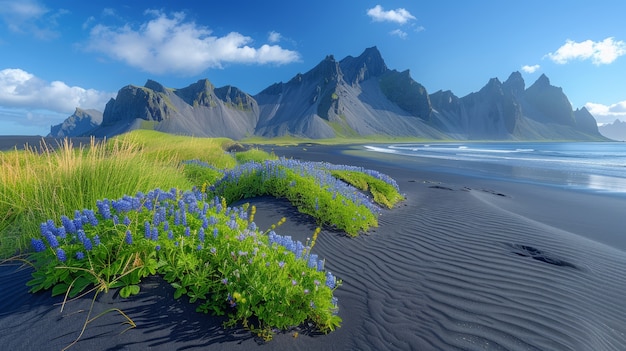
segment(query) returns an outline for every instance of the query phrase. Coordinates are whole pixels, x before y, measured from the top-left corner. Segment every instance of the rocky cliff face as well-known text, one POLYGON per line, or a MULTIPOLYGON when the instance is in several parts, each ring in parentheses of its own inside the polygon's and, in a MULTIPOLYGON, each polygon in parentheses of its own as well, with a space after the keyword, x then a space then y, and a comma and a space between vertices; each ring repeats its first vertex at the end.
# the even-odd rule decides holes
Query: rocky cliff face
POLYGON ((449 135, 462 139, 542 140, 547 139, 596 140, 604 139, 598 132, 595 120, 585 108, 573 111, 570 103, 562 89, 551 85, 549 80, 544 74, 532 85, 526 89, 524 80, 519 72, 513 72, 503 84, 496 78, 492 79, 479 91, 458 99, 450 92, 436 92, 430 96, 436 116, 435 124, 449 135))
POLYGON ((364 135, 419 136, 431 138, 445 137, 442 133, 428 124, 432 108, 425 88, 411 78, 408 71, 400 72, 388 69, 378 50, 374 47, 366 50, 358 57, 349 56, 340 61, 336 61, 333 56, 329 56, 310 71, 297 75, 288 82, 272 85, 255 96, 261 112, 255 134, 272 137, 287 134, 306 137, 323 138, 364 135))
POLYGON ((101 124, 103 117, 102 112, 90 109, 84 110, 76 108, 75 112, 71 115, 63 122, 57 125, 51 126, 51 131, 48 137, 55 137, 78 136, 89 135, 90 132, 101 124))
POLYGON ((140 128, 145 128, 157 130, 169 133, 189 135, 203 137, 226 137, 237 139, 253 135, 259 113, 256 101, 249 95, 236 88, 228 86, 216 89, 208 80, 204 79, 182 89, 174 89, 166 88, 157 82, 150 80, 142 87, 129 85, 120 90, 116 98, 109 101, 106 106, 103 118, 102 124, 91 133, 97 136, 109 136, 140 128))
POLYGON ((141 127, 178 134, 239 139, 254 135, 269 137, 288 135, 311 138, 322 138, 376 135, 433 138, 523 140, 557 139, 590 140, 602 139, 592 117, 586 109, 573 110, 562 89, 551 85, 545 74, 527 89, 520 72, 513 72, 504 83, 493 77, 481 90, 459 98, 450 91, 439 91, 430 95, 424 86, 414 80, 408 70, 401 72, 389 69, 376 47, 366 49, 359 57, 349 56, 338 62, 331 54, 307 72, 298 74, 288 81, 274 84, 252 97, 234 86, 214 87, 206 78, 181 89, 167 88, 149 79, 143 87, 129 85, 121 89, 115 99, 111 99, 105 109, 101 124, 88 133, 97 136, 110 136, 141 127))

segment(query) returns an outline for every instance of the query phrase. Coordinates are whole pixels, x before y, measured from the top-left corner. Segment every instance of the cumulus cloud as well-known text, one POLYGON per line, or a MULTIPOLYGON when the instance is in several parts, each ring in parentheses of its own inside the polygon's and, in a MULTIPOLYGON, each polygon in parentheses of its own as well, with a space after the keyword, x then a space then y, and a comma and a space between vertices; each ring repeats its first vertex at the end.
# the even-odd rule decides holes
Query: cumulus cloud
POLYGON ((69 86, 65 83, 60 81, 47 82, 38 78, 30 73, 20 69, 4 69, 0 71, 0 107, 7 108, 19 108, 31 110, 44 110, 53 111, 59 113, 72 113, 76 107, 87 109, 93 108, 102 111, 106 103, 111 98, 116 94, 103 92, 92 89, 87 89, 75 86, 69 86))
POLYGON ((396 36, 401 38, 404 39, 407 37, 407 33, 399 29, 392 30, 394 31, 389 32, 392 36, 396 36))
POLYGON ((268 35, 268 41, 271 43, 276 43, 282 40, 282 35, 279 33, 274 31, 271 31, 268 35))
POLYGON ((619 57, 626 54, 626 43, 623 41, 617 41, 612 37, 608 37, 602 41, 596 42, 589 40, 581 42, 577 42, 567 39, 566 43, 554 52, 545 55, 550 59, 556 63, 561 64, 565 64, 573 60, 591 60, 593 64, 598 65, 605 64, 609 64, 613 62, 619 57))
POLYGON ((527 73, 533 73, 540 69, 540 65, 536 64, 537 65, 525 65, 521 67, 522 70, 527 73))
POLYGON ((404 24, 412 20, 416 19, 410 12, 403 8, 397 8, 399 9, 385 11, 381 5, 376 5, 376 6, 367 10, 367 15, 371 17, 373 21, 380 22, 394 22, 400 24, 404 24))
POLYGON ((277 45, 264 44, 259 47, 250 46, 254 40, 235 31, 223 36, 216 36, 207 28, 185 20, 185 14, 180 12, 168 15, 158 11, 146 11, 154 18, 136 28, 128 24, 121 27, 112 27, 98 24, 92 28, 86 50, 101 53, 132 66, 154 74, 174 73, 197 74, 208 68, 219 68, 228 63, 265 64, 286 64, 300 60, 300 56, 297 52, 285 49, 277 45))
POLYGON ((598 124, 602 124, 611 123, 618 119, 626 122, 626 100, 611 105, 607 105, 596 103, 589 102, 585 104, 586 109, 595 117, 598 124))

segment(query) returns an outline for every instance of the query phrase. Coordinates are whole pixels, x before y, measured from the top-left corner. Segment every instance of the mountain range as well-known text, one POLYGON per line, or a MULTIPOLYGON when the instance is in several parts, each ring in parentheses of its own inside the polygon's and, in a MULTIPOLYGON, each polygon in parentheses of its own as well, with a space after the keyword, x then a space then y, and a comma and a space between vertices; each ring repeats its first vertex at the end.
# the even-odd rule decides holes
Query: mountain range
POLYGON ((181 89, 168 88, 150 79, 143 87, 128 85, 119 90, 116 98, 109 100, 101 116, 98 111, 77 109, 75 113, 60 125, 52 126, 50 136, 86 136, 109 137, 135 129, 152 129, 168 133, 207 137, 226 137, 238 140, 252 136, 275 137, 287 135, 317 139, 322 138, 367 136, 408 137, 436 139, 483 140, 604 140, 592 115, 584 108, 574 110, 561 88, 553 86, 544 74, 527 89, 520 73, 514 71, 504 83, 493 77, 481 90, 459 98, 448 90, 429 94, 426 88, 412 78, 408 70, 399 71, 388 68, 377 48, 367 48, 359 57, 348 56, 338 62, 331 54, 306 73, 299 73, 287 82, 275 83, 253 96, 233 86, 216 87, 206 78, 181 89))
POLYGON ((619 141, 626 141, 626 122, 616 119, 613 123, 606 124, 599 126, 599 130, 601 134, 611 139, 619 141))

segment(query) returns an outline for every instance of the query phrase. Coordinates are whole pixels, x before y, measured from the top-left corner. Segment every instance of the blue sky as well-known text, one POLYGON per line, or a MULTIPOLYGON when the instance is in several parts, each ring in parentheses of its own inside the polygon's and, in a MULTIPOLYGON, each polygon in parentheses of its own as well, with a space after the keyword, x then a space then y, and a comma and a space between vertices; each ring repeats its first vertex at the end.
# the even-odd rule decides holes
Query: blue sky
POLYGON ((528 87, 542 74, 546 74, 554 85, 562 87, 574 108, 587 106, 600 124, 626 118, 626 1, 535 0, 519 1, 483 0, 450 2, 434 1, 276 1, 144 1, 0 0, 0 135, 47 135, 51 125, 60 123, 78 107, 104 110, 105 103, 127 84, 142 85, 150 78, 172 88, 181 88, 206 77, 216 86, 233 85, 253 95, 275 82, 285 81, 312 68, 330 54, 339 60, 349 55, 358 56, 368 47, 377 46, 389 68, 401 71, 410 70, 412 78, 425 86, 428 91, 450 90, 460 98, 483 87, 491 77, 505 81, 514 70, 522 73, 528 87))

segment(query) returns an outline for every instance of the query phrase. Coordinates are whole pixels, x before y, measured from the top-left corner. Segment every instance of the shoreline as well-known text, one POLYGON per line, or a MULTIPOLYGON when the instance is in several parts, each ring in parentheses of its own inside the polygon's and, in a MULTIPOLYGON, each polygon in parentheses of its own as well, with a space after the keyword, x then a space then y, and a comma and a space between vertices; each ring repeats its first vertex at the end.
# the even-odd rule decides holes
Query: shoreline
MULTIPOLYGON (((262 146, 280 156, 365 167, 385 173, 394 178, 407 198, 392 210, 384 210, 379 218, 379 227, 355 239, 324 228, 313 251, 326 259, 326 267, 345 282, 337 291, 342 327, 327 335, 311 335, 305 330, 295 330, 277 334, 271 342, 262 345, 247 331, 240 329, 222 329, 220 318, 195 312, 185 299, 174 300, 172 289, 156 277, 142 282, 142 293, 125 301, 114 293, 102 294, 96 303, 94 313, 118 306, 137 323, 137 327, 122 334, 121 317, 110 312, 88 326, 76 349, 190 349, 243 350, 261 348, 273 350, 418 349, 459 349, 497 347, 508 350, 534 349, 547 350, 619 350, 626 347, 626 307, 623 302, 626 280, 621 271, 626 264, 626 243, 622 243, 624 198, 426 170, 427 164, 435 161, 382 157, 363 151, 357 146, 326 146, 309 144, 289 147, 262 146)), ((15 266, 0 266, 0 342, 10 349, 60 349, 70 343, 79 333, 91 301, 89 296, 67 305, 64 313, 59 313, 62 297, 51 298, 49 291, 39 294, 29 294, 25 283, 29 278, 28 271, 15 272, 15 266), (28 337, 33 330, 37 331, 37 338, 28 337)), ((299 214, 287 201, 265 197, 247 200, 257 206, 255 221, 262 230, 285 216, 288 221, 275 232, 302 240, 313 233, 316 224, 308 216, 299 214)))

